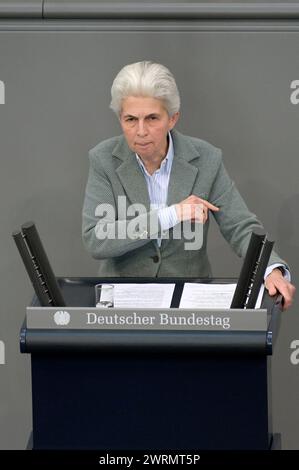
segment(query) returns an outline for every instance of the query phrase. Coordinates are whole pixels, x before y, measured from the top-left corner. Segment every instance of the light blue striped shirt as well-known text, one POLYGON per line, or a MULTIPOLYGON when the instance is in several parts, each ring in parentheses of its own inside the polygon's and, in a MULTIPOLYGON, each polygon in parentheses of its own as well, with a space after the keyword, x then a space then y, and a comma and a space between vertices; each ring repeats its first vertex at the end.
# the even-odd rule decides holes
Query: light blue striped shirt
MULTIPOLYGON (((162 231, 165 231, 177 224, 179 222, 176 211, 175 206, 167 207, 168 186, 171 169, 174 156, 174 150, 172 138, 170 132, 168 133, 169 141, 168 150, 166 156, 162 161, 159 169, 157 169, 151 176, 147 171, 140 157, 136 153, 136 158, 145 178, 148 190, 151 210, 158 210, 158 215, 162 231)), ((161 239, 157 239, 158 245, 161 246, 161 239)))

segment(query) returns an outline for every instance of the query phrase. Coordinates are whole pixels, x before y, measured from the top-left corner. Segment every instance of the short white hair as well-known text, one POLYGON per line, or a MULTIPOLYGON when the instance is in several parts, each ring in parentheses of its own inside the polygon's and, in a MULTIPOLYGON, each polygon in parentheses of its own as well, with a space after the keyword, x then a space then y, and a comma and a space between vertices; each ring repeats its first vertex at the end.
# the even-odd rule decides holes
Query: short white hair
POLYGON ((131 96, 140 97, 138 96, 150 97, 162 100, 170 117, 180 110, 180 98, 178 89, 173 75, 164 65, 147 61, 143 61, 124 66, 114 79, 111 90, 111 100, 110 107, 119 117, 121 112, 123 99, 131 96))

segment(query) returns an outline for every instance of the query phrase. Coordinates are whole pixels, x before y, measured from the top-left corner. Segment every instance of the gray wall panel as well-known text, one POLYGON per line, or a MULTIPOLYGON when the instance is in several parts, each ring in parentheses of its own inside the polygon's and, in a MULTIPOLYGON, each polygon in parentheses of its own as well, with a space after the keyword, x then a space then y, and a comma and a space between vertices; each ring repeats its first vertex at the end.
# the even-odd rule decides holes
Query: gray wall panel
POLYGON ((24 18, 28 17, 33 18, 37 17, 42 18, 42 12, 43 0, 33 0, 29 1, 23 0, 11 0, 9 1, 0 1, 0 18, 10 17, 14 18, 16 17, 20 18, 24 18))
MULTIPOLYGON (((26 220, 35 220, 56 275, 95 275, 98 262, 90 259, 81 242, 81 211, 88 168, 87 150, 101 140, 121 132, 116 119, 109 109, 110 89, 114 76, 123 65, 137 60, 150 59, 164 63, 176 76, 182 99, 182 113, 178 128, 181 132, 203 138, 222 148, 226 165, 250 208, 256 212, 276 241, 276 248, 290 263, 295 285, 299 274, 298 191, 299 105, 290 103, 291 81, 299 80, 298 63, 299 33, 283 31, 215 31, 201 30, 179 31, 147 31, 155 25, 151 22, 140 31, 101 31, 101 26, 95 31, 0 31, 0 78, 5 84, 5 104, 0 106, 0 132, 1 182, 0 186, 1 234, 1 296, 0 339, 6 344, 6 365, 0 365, 0 448, 24 448, 31 426, 30 370, 28 358, 18 352, 18 335, 32 289, 10 234, 26 220)), ((280 336, 276 346, 273 376, 273 407, 274 431, 283 433, 283 448, 299 448, 298 367, 290 364, 290 342, 298 337, 297 299, 293 308, 283 316, 280 336)), ((213 222, 210 240, 210 253, 215 275, 238 275, 241 264, 222 238, 213 222)))
POLYGON ((228 3, 220 2, 184 2, 180 1, 170 2, 149 1, 143 2, 129 2, 123 1, 117 2, 89 1, 85 2, 81 0, 63 0, 57 1, 49 0, 45 0, 44 5, 44 17, 47 18, 152 18, 167 19, 172 18, 180 19, 187 18, 192 19, 199 18, 203 19, 218 18, 291 18, 299 17, 299 11, 297 3, 260 3, 234 2, 228 3))

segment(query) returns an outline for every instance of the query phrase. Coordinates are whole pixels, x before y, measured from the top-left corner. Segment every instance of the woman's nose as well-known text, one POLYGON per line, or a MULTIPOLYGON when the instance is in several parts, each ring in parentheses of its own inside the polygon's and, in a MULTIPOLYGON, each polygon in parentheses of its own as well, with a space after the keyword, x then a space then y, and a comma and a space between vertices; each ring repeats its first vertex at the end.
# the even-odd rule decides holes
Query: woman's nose
POLYGON ((139 136, 143 136, 147 134, 147 131, 145 123, 141 120, 138 123, 138 127, 137 132, 139 136))

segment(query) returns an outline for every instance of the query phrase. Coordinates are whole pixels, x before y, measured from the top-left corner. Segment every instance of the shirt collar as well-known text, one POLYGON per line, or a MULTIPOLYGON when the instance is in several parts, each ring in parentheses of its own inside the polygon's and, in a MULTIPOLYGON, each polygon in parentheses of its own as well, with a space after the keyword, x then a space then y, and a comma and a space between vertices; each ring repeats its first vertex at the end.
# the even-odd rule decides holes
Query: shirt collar
MULTIPOLYGON (((170 172, 174 155, 173 140, 170 132, 168 132, 168 149, 167 153, 165 157, 162 161, 159 169, 155 171, 160 171, 164 165, 165 167, 166 172, 170 172)), ((144 173, 150 176, 145 167, 140 157, 139 157, 137 153, 135 154, 136 158, 139 165, 144 173)))

